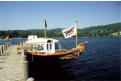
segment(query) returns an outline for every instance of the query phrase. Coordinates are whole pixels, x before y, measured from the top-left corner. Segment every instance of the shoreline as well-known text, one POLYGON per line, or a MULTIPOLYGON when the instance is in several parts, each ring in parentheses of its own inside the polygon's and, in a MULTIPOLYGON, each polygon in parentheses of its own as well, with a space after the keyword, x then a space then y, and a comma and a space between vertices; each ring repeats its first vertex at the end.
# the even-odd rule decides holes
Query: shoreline
MULTIPOLYGON (((103 37, 77 37, 80 38, 106 38, 115 37, 119 37, 120 39, 121 36, 107 36, 103 37)), ((59 37, 46 37, 49 38, 54 38, 57 39, 55 38, 59 39, 57 38, 62 39, 71 39, 69 38, 59 37)), ((16 39, 28 39, 26 38, 9 38, 9 40, 16 39)), ((75 37, 70 38, 72 39, 75 39, 75 37)), ((5 39, 0 39, 1 40, 7 40, 5 39)), ((38 37, 41 38, 45 38, 43 37, 38 37)))

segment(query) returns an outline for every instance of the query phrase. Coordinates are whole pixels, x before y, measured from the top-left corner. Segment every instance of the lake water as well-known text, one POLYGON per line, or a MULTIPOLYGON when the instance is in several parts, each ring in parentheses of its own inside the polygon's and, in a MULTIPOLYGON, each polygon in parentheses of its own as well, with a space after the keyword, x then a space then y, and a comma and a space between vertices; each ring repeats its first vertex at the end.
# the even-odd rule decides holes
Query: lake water
MULTIPOLYGON (((78 41, 79 42, 89 41, 88 42, 86 45, 86 48, 84 53, 81 55, 80 56, 76 61, 64 68, 52 67, 54 68, 45 67, 45 68, 43 71, 41 68, 37 68, 37 67, 41 67, 41 65, 37 64, 38 65, 34 64, 36 65, 29 64, 29 67, 28 72, 29 70, 28 76, 30 77, 34 77, 35 79, 35 81, 42 81, 49 80, 53 81, 54 80, 75 81, 95 80, 100 80, 104 81, 111 80, 115 81, 120 80, 121 72, 120 67, 121 69, 121 51, 120 53, 121 47, 121 38, 119 37, 105 37, 101 38, 79 38, 78 41)), ((63 48, 67 48, 67 49, 75 47, 75 39, 71 38, 72 39, 58 39, 61 43, 63 48)), ((23 40, 18 39, 14 40, 16 39, 10 41, 12 41, 12 44, 16 44, 23 40)))
MULTIPOLYGON (((121 69, 120 71, 121 65, 121 51, 120 53, 121 47, 121 38, 115 37, 107 37, 103 38, 81 38, 77 40, 80 42, 88 41, 88 44, 86 46, 85 52, 81 55, 79 59, 78 59, 69 67, 65 69, 65 73, 70 74, 68 75, 72 75, 75 77, 73 78, 75 81, 80 80, 120 80, 120 78, 121 74, 120 76, 121 69)), ((60 41, 62 41, 62 43, 63 47, 68 48, 74 47, 75 45, 74 46, 75 40, 73 39, 65 39, 60 41)))

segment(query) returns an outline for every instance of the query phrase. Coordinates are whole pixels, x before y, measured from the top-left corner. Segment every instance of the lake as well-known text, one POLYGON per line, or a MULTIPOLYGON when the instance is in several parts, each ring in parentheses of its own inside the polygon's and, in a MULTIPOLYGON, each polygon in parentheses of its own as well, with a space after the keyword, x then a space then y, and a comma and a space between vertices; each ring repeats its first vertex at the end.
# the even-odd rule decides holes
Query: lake
MULTIPOLYGON (((79 59, 78 59, 69 67, 65 69, 65 73, 70 74, 68 75, 72 75, 75 77, 73 78, 75 81, 79 80, 83 80, 81 81, 86 80, 120 80, 120 76, 121 76, 120 74, 121 70, 120 72, 121 58, 121 51, 120 53, 121 45, 121 38, 117 37, 106 37, 104 38, 82 38, 78 39, 78 42, 81 42, 88 41, 88 44, 86 46, 85 52, 81 55, 79 59)), ((61 40, 62 44, 64 48, 68 48, 75 47, 75 39, 63 39, 65 40, 61 40)))
MULTIPOLYGON (((29 71, 28 76, 30 77, 34 77, 35 79, 35 81, 56 80, 69 80, 67 81, 71 80, 75 81, 96 80, 116 80, 114 81, 120 80, 120 76, 121 55, 120 51, 121 47, 121 37, 110 37, 96 38, 92 37, 94 38, 79 38, 77 43, 87 41, 89 42, 86 45, 85 52, 82 54, 80 56, 76 61, 66 67, 52 67, 54 68, 45 67, 45 69, 43 70, 40 68, 36 68, 42 66, 38 64, 29 64, 28 73, 29 71)), ((61 43, 63 48, 67 48, 67 49, 75 47, 75 39, 71 38, 69 39, 63 39, 59 38, 58 41, 59 39, 61 43)), ((24 40, 22 39, 13 39, 11 40, 12 44, 17 44, 22 41, 24 40)))

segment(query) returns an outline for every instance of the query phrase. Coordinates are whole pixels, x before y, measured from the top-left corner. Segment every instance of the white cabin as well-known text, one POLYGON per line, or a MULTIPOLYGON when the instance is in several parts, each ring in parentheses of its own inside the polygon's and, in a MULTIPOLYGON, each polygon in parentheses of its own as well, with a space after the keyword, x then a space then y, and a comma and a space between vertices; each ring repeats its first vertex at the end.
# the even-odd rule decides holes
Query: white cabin
POLYGON ((55 48, 55 44, 59 42, 58 40, 50 38, 39 38, 35 35, 32 35, 28 36, 28 38, 26 42, 25 43, 31 46, 28 47, 34 47, 32 48, 37 47, 37 49, 29 50, 30 51, 42 52, 46 54, 48 54, 55 53, 56 49, 55 48))

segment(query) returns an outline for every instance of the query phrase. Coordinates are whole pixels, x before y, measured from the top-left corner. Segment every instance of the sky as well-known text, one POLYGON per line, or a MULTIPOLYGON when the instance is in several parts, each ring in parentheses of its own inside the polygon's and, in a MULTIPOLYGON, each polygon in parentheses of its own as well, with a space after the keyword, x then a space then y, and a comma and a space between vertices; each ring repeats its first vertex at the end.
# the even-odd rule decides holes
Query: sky
POLYGON ((82 1, 0 1, 0 30, 17 30, 36 29, 43 29, 44 27, 44 16, 46 17, 47 25, 47 29, 60 28, 68 28, 74 25, 76 20, 77 22, 78 20, 78 28, 80 28, 80 29, 92 26, 104 25, 121 22, 121 1, 82 1))

